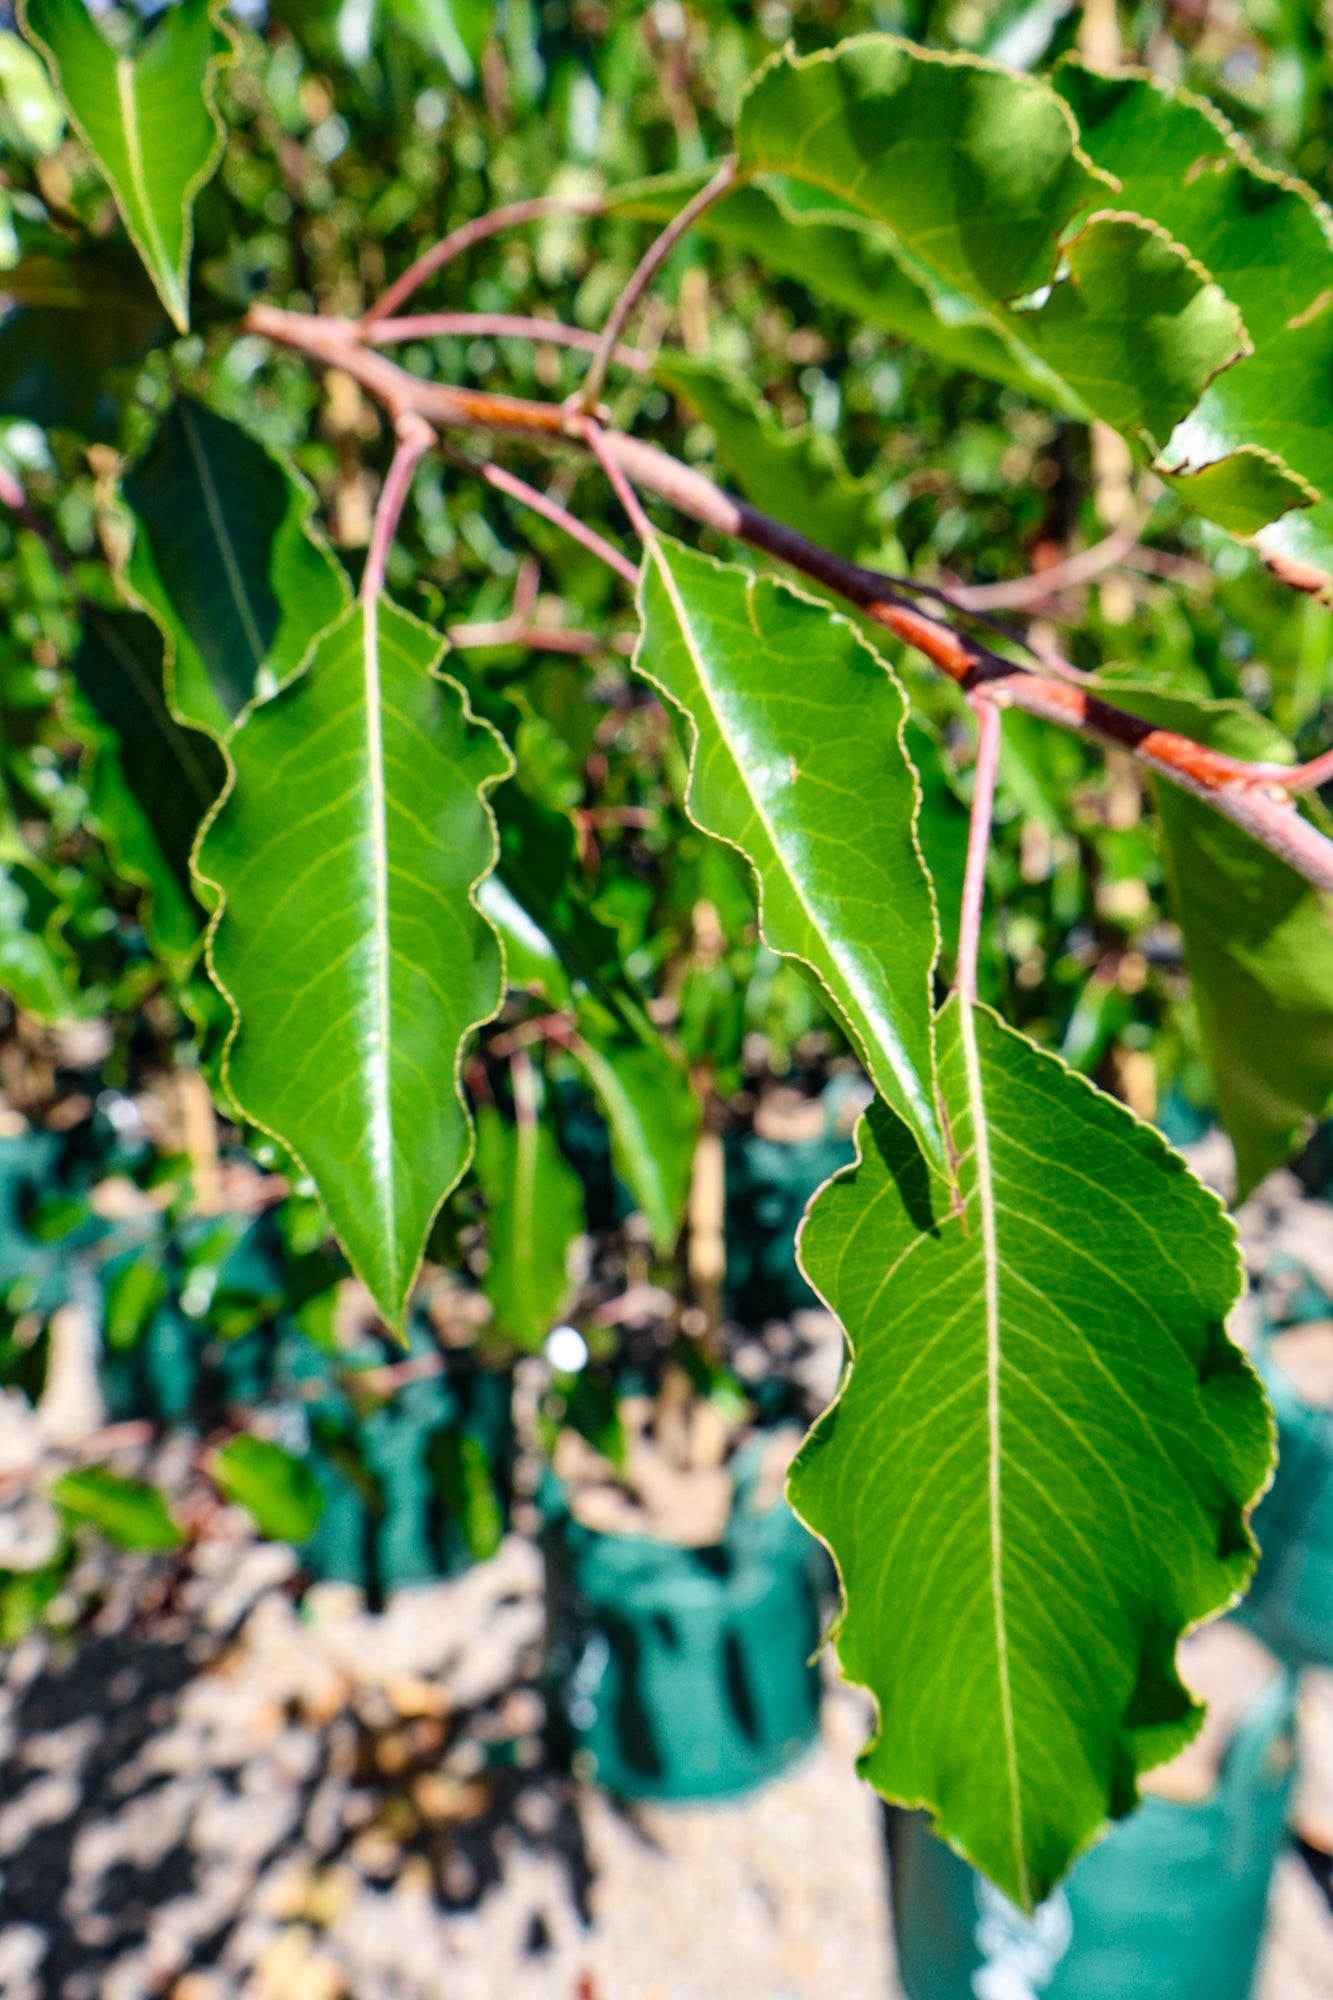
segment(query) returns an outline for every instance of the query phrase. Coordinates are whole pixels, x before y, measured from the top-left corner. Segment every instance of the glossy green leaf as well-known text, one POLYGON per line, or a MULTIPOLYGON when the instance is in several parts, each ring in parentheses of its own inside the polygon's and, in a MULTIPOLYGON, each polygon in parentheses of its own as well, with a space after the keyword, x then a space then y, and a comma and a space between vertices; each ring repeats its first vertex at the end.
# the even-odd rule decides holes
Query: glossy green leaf
POLYGON ((146 920, 160 949, 170 956, 187 955, 196 945, 204 918, 191 893, 190 854, 200 822, 217 801, 225 781, 225 768, 219 748, 206 736, 185 727, 170 712, 165 685, 163 636, 150 618, 138 613, 110 613, 89 607, 84 612, 83 639, 73 664, 74 678, 99 723, 89 779, 90 817, 108 844, 121 872, 147 890, 150 900, 146 920))
POLYGON ((98 1465, 67 1472, 53 1483, 49 1495, 66 1517, 92 1525, 117 1546, 131 1551, 169 1550, 181 1547, 186 1537, 172 1516, 165 1497, 157 1488, 112 1474, 98 1465))
POLYGON ((1192 1735, 1201 1714, 1175 1672, 1176 1640, 1242 1588, 1254 1560, 1244 1514, 1270 1467, 1270 1424, 1258 1380, 1223 1328, 1241 1285, 1235 1234, 1220 1205, 1151 1129, 982 1009, 974 1011, 976 1062, 970 1063, 956 1002, 939 1019, 940 1083, 961 1165, 962 1212, 928 1174, 901 1127, 875 1106, 859 1129, 859 1160, 817 1197, 800 1237, 802 1267, 845 1327, 853 1360, 842 1392, 805 1443, 790 1480, 793 1505, 836 1554, 846 1596, 837 1645, 845 1673, 874 1691, 880 1722, 861 1769, 886 1796, 929 1806, 942 1833, 1022 1907, 1041 1899, 1105 1820, 1133 1807, 1138 1773, 1171 1755, 1192 1735))
POLYGON ((201 842, 197 866, 225 899, 210 942, 210 964, 237 1017, 225 1067, 228 1088, 247 1117, 284 1143, 313 1177, 337 1238, 389 1324, 400 1326, 434 1214, 467 1165, 472 1136, 458 1081, 462 1047, 471 1030, 492 1016, 503 997, 501 958, 495 933, 476 907, 473 891, 494 865, 497 840, 484 797, 510 766, 494 731, 474 720, 460 685, 436 671, 442 642, 427 628, 383 598, 371 617, 357 604, 318 642, 305 673, 252 713, 231 740, 235 780, 201 842))
POLYGON ((774 412, 745 377, 675 350, 662 350, 653 362, 655 379, 690 404, 717 436, 720 457, 746 497, 762 510, 850 557, 877 545, 883 536, 876 482, 871 478, 852 480, 835 438, 809 424, 785 430, 774 412))
POLYGON ((232 42, 210 0, 183 0, 165 10, 136 52, 114 49, 81 0, 20 0, 20 25, 45 57, 69 117, 109 185, 126 227, 175 326, 184 333, 189 327, 189 275, 195 198, 216 169, 224 144, 223 125, 215 107, 216 74, 230 55, 232 42))
POLYGON ((208 1456, 207 1470, 226 1499, 246 1510, 263 1536, 293 1543, 304 1542, 316 1529, 322 1510, 322 1492, 310 1468, 276 1443, 242 1433, 208 1456))
POLYGON ((545 1121, 529 1112, 511 1123, 490 1105, 477 1109, 476 1173, 487 1204, 487 1249, 490 1256, 482 1287, 493 1308, 495 1329, 523 1349, 537 1351, 573 1297, 570 1263, 572 1248, 585 1227, 582 1185, 545 1121))
MULTIPOLYGON (((1158 221, 1207 268, 1242 312, 1254 352, 1215 382, 1166 446, 1163 462, 1192 472, 1225 464, 1206 484, 1181 484, 1182 496, 1207 502, 1221 492, 1227 515, 1241 506, 1247 527, 1310 496, 1274 479, 1273 457, 1256 456, 1248 446, 1276 456, 1296 481, 1333 496, 1333 248, 1310 191, 1262 166, 1215 108, 1144 74, 1106 77, 1072 62, 1058 70, 1056 82, 1078 116, 1083 146, 1122 183, 1119 204, 1158 221)), ((1323 500, 1313 510, 1291 514, 1260 538, 1264 550, 1333 569, 1333 500, 1323 500)))
POLYGON ((648 1222, 655 1251, 665 1258, 673 1250, 685 1215, 701 1118, 701 1106, 683 1066, 659 1043, 656 1048, 618 1038, 596 1011, 585 1004, 579 1011, 581 1034, 575 1053, 584 1070, 610 1133, 612 1166, 648 1222))
POLYGON ((173 646, 172 689, 174 706, 189 720, 220 735, 256 692, 269 693, 296 670, 315 636, 338 617, 348 601, 347 579, 325 545, 314 537, 308 524, 314 496, 301 478, 235 424, 182 395, 160 427, 147 454, 124 482, 124 494, 139 523, 126 580, 168 633, 173 646))
POLYGON ((503 941, 506 979, 508 987, 539 992, 552 1006, 566 1006, 573 995, 569 976, 556 947, 498 875, 489 876, 478 891, 477 903, 503 941))
MULTIPOLYGON (((1211 1074, 1218 1115, 1235 1148, 1240 1197, 1298 1149, 1333 1103, 1333 912, 1327 899, 1289 865, 1192 795, 1165 782, 1154 787, 1204 1054, 1211 1074)), ((1294 763, 1293 748, 1271 724, 1247 706, 1117 681, 1110 690, 1112 700, 1159 727, 1173 729, 1220 752, 1248 760, 1294 763)))
POLYGON ((736 848, 756 870, 763 936, 772 948, 804 964, 844 1018, 878 1089, 942 1170, 945 1152, 935 1109, 930 990, 938 937, 930 887, 916 839, 917 782, 902 742, 905 700, 888 668, 844 619, 781 582, 716 562, 668 539, 653 537, 641 587, 643 634, 634 665, 687 719, 692 751, 685 808, 699 828, 736 848))

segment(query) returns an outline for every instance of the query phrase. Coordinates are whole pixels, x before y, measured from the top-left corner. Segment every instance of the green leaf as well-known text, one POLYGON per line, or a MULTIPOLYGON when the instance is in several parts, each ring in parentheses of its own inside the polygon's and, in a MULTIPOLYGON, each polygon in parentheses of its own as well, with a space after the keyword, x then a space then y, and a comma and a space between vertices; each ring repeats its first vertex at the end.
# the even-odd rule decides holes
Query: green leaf
POLYGON ((226 769, 219 748, 206 736, 182 726, 169 709, 164 681, 163 635, 151 619, 139 613, 112 613, 85 607, 82 642, 73 663, 74 678, 103 729, 95 732, 95 753, 89 781, 89 818, 107 841, 120 872, 143 887, 150 897, 147 919, 159 948, 169 957, 191 953, 204 921, 191 890, 190 854, 199 825, 222 791, 226 769))
POLYGON ((175 326, 183 333, 189 328, 188 287, 195 197, 214 173, 223 151, 224 129, 214 101, 218 71, 231 57, 234 42, 209 0, 184 0, 167 8, 135 54, 112 48, 81 0, 19 0, 20 26, 45 57, 69 117, 110 187, 128 231, 175 326))
MULTIPOLYGON (((1333 1102, 1333 912, 1326 898, 1284 861, 1192 795, 1167 783, 1154 784, 1154 790, 1204 1053, 1210 1070, 1218 1115, 1235 1148, 1240 1199, 1300 1147, 1333 1102)), ((1116 680, 1107 687, 1111 700, 1156 726, 1175 730, 1215 750, 1247 760, 1294 763, 1293 748, 1269 722, 1240 702, 1211 701, 1116 680)))
POLYGON ((1114 186, 1079 153, 1075 123, 1061 99, 1044 84, 980 60, 919 49, 893 36, 866 34, 805 58, 784 51, 757 74, 743 101, 736 135, 740 165, 744 172, 786 175, 812 191, 804 205, 814 211, 839 204, 887 226, 924 266, 974 301, 1005 302, 1052 281, 1056 243, 1075 214, 1114 186))
POLYGON ((135 363, 170 334, 170 324, 133 254, 115 243, 95 244, 74 256, 26 228, 22 233, 23 254, 18 264, 4 274, 3 294, 11 303, 0 323, 0 414, 26 417, 45 428, 68 428, 99 436, 115 435, 115 404, 108 385, 109 373, 135 363))
POLYGON ((226 1499, 247 1511, 264 1537, 299 1544, 315 1532, 322 1512, 322 1495, 317 1480, 305 1464, 279 1445, 248 1434, 240 1434, 209 1456, 206 1469, 226 1499))
POLYGON ((874 478, 852 479, 835 438, 807 423, 789 431, 746 378, 677 351, 664 350, 656 357, 653 374, 659 383, 688 402, 717 435, 720 456, 748 499, 764 511, 850 557, 883 538, 874 478))
POLYGON ((52 153, 59 144, 64 130, 64 116, 41 61, 16 33, 0 31, 0 92, 25 144, 37 158, 52 153))
POLYGON ((1070 244, 1063 244, 1075 215, 1096 199, 1104 203, 1116 182, 1082 153, 1067 105, 1049 86, 974 58, 926 51, 889 36, 866 35, 805 58, 784 52, 759 73, 742 104, 738 152, 745 173, 782 177, 782 198, 793 211, 826 217, 848 211, 891 230, 915 274, 945 308, 944 286, 983 309, 1012 352, 1062 386, 1056 400, 1157 441, 1192 406, 1212 376, 1242 349, 1239 312, 1183 250, 1130 215, 1094 215, 1070 244), (1068 267, 1055 283, 1062 246, 1068 267))
POLYGON ((490 1105, 477 1108, 476 1172, 488 1209, 487 1246, 490 1259, 482 1287, 494 1310, 494 1328, 524 1350, 538 1350, 571 1299, 570 1253, 585 1224, 581 1181, 560 1150, 551 1129, 528 1107, 512 1124, 490 1105))
POLYGON ((77 1014, 76 984, 77 964, 62 932, 67 909, 47 872, 9 844, 0 829, 0 990, 25 1012, 44 1022, 67 1021, 77 1014))
POLYGON ((790 1480, 793 1506, 836 1555, 846 1596, 837 1645, 845 1673, 875 1693, 880 1723, 861 1770, 888 1797, 930 1806, 941 1832, 1023 1908, 1042 1898, 1104 1820, 1132 1809, 1138 1773, 1177 1751, 1201 1716, 1173 1663, 1182 1630, 1220 1608, 1243 1586, 1255 1558, 1244 1515, 1269 1470, 1272 1434, 1259 1382, 1223 1327, 1241 1285, 1235 1234, 1220 1205, 1151 1129, 984 1010, 974 1010, 976 1063, 969 1061, 959 1006, 951 1002, 939 1018, 940 1084, 961 1166, 961 1212, 926 1172, 904 1131, 876 1105, 859 1129, 859 1160, 817 1197, 799 1241, 803 1269, 843 1324, 854 1359, 842 1392, 805 1443, 790 1480))
POLYGON ((917 781, 902 742, 905 700, 889 669, 844 619, 785 584, 713 561, 667 538, 652 538, 641 589, 643 632, 634 666, 686 717, 692 746, 686 808, 696 826, 736 848, 755 868, 764 940, 807 968, 844 1018, 878 1091, 912 1127, 929 1158, 943 1171, 944 1147, 935 1110, 930 992, 938 939, 930 887, 916 839, 917 781))
POLYGON ((1094 216, 1066 247, 1067 276, 1035 312, 1012 314, 1034 351, 1096 412, 1127 433, 1140 433, 1153 449, 1166 440, 1212 378, 1243 352, 1243 328, 1235 306, 1159 227, 1134 216, 1110 214, 1094 216))
POLYGON ((315 636, 338 617, 348 602, 347 579, 325 545, 310 530, 313 493, 290 466, 273 456, 239 427, 192 399, 180 396, 160 427, 146 456, 124 482, 124 494, 139 523, 126 580, 167 632, 173 648, 172 703, 187 720, 221 735, 255 693, 269 693, 297 669, 315 636))
POLYGON ((1214 462, 1175 473, 1158 468, 1160 476, 1194 512, 1238 535, 1250 536, 1288 510, 1310 507, 1320 499, 1317 490, 1295 475, 1274 454, 1258 446, 1243 446, 1214 462))
POLYGON ((183 1545, 185 1534, 173 1518, 164 1495, 154 1487, 110 1473, 101 1467, 93 1466, 65 1473, 53 1483, 49 1496, 67 1517, 91 1524, 116 1545, 126 1550, 171 1550, 183 1545))
POLYGON ((286 1145, 315 1181, 334 1232, 387 1322, 399 1328, 434 1214, 468 1164, 472 1136, 458 1081, 466 1036, 495 1013, 504 989, 496 935, 477 908, 473 892, 494 865, 497 838, 485 796, 511 766, 500 739, 471 714, 463 688, 437 670, 443 644, 426 627, 383 598, 371 616, 354 604, 317 644, 305 673, 252 713, 230 741, 235 780, 200 842, 197 870, 225 899, 209 945, 210 966, 237 1018, 225 1065, 226 1084, 246 1117, 286 1145))
POLYGON ((656 1048, 618 1038, 586 1003, 578 1010, 582 1036, 574 1052, 584 1069, 610 1133, 612 1167, 649 1223, 653 1245, 659 1256, 670 1256, 679 1234, 689 1194, 702 1107, 681 1064, 659 1043, 656 1048))
POLYGON ((487 878, 477 893, 478 905, 500 936, 504 947, 506 982, 509 988, 536 990, 554 1007, 566 1006, 573 995, 569 977, 556 947, 497 874, 487 878))
MULTIPOLYGON (((1122 183, 1119 203, 1159 222, 1203 264, 1241 310, 1254 352, 1216 380, 1167 445, 1163 462, 1198 477, 1204 467, 1226 466, 1205 483, 1180 482, 1183 497, 1213 501, 1221 491, 1225 513, 1238 513, 1248 528, 1310 498, 1310 489, 1333 496, 1333 251, 1310 190, 1262 166, 1215 108, 1144 74, 1105 77, 1071 61, 1057 72, 1056 83, 1078 116, 1084 148, 1122 183), (1291 477, 1274 479, 1274 456, 1291 477)), ((1263 550, 1333 569, 1333 498, 1307 513, 1291 513, 1260 539, 1263 550)))

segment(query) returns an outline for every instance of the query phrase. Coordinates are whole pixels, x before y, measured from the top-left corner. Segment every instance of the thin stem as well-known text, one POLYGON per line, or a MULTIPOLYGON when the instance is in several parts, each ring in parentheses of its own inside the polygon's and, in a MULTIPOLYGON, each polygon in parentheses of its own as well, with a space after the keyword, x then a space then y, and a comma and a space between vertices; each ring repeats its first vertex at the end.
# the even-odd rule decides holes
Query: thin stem
POLYGON ((969 698, 977 721, 978 737, 956 966, 956 986, 960 1002, 965 1008, 975 1004, 980 931, 1001 733, 1000 714, 993 701, 979 692, 969 698))
POLYGON ((578 397, 579 408, 592 409, 600 395, 616 343, 634 309, 672 249, 696 220, 728 192, 737 178, 738 164, 735 156, 729 156, 709 182, 669 222, 644 255, 614 305, 601 334, 599 345, 578 397))
MULTIPOLYGON (((573 327, 553 320, 518 315, 448 312, 419 314, 377 320, 365 327, 365 338, 379 347, 404 341, 449 336, 484 338, 517 338, 596 353, 602 337, 591 330, 573 327)), ((647 373, 651 366, 650 355, 635 347, 619 344, 614 347, 614 361, 639 374, 647 373)))
POLYGON ((594 420, 586 418, 579 430, 605 474, 633 527, 646 549, 652 541, 653 529, 634 489, 614 455, 608 448, 605 433, 594 420))
POLYGON ((1123 561, 1136 544, 1140 527, 1135 523, 1119 528, 1091 547, 1049 567, 1020 578, 994 584, 958 587, 938 593, 946 601, 964 612, 1026 608, 1064 591, 1083 585, 1123 561))
POLYGON ((374 607, 383 588, 388 557, 417 463, 436 441, 434 430, 420 417, 407 415, 400 418, 397 425, 398 443, 376 507, 360 593, 363 604, 374 607))
POLYGON ((560 504, 506 469, 493 463, 472 461, 451 455, 453 462, 548 520, 605 563, 633 588, 638 582, 637 570, 624 555, 560 504))
POLYGON ((390 316, 426 279, 482 241, 517 225, 559 214, 591 216, 600 213, 604 205, 602 196, 541 196, 501 207, 460 226, 423 253, 368 309, 360 321, 363 328, 390 316))

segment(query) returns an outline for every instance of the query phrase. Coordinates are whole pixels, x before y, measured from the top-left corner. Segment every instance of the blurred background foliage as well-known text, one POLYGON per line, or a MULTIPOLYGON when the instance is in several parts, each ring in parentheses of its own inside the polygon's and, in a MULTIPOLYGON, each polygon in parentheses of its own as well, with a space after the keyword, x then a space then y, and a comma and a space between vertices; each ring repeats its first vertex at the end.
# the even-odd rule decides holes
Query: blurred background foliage
MULTIPOLYGON (((317 1441, 323 1505, 385 1510, 394 1456, 373 1422, 392 1403, 394 1354, 368 1326, 333 1329, 341 1266, 311 1195, 271 1144, 209 1111, 228 1016, 203 967, 185 854, 145 818, 130 771, 142 725, 90 697, 97 608, 115 608, 133 532, 119 488, 181 390, 293 459, 353 585, 393 440, 361 391, 237 330, 251 298, 355 316, 427 245, 472 216, 536 192, 589 193, 720 155, 751 70, 790 39, 805 51, 872 27, 1042 70, 1070 48, 1135 60, 1216 100, 1264 159, 1330 193, 1332 41, 1317 0, 1080 7, 1057 0, 796 0, 544 0, 274 0, 237 18, 238 55, 220 82, 228 149, 196 206, 192 333, 175 339, 126 249, 111 200, 10 20, 0 34, 0 294, 9 270, 17 302, 0 322, 0 467, 27 497, 0 515, 0 1112, 14 1161, 0 1199, 0 1383, 31 1402, 47 1380, 52 1318, 94 1273, 108 1421, 192 1424, 215 1486, 296 1540, 319 1512, 296 1474, 317 1441), (304 1415, 266 1427, 281 1459, 220 1469, 218 1458, 281 1377, 304 1415)), ((519 774, 496 800, 509 861, 546 867, 545 889, 601 964, 570 1033, 539 1031, 569 1000, 568 968, 547 966, 514 991, 467 1073, 473 1098, 511 1118, 518 1079, 560 1142, 552 1175, 577 1170, 539 1326, 504 1329, 496 1199, 474 1174, 438 1222, 417 1321, 440 1394, 470 1408, 463 1366, 496 1367, 564 1312, 656 1282, 655 1368, 687 1347, 704 1392, 733 1407, 736 1381, 689 1344, 717 1318, 694 1273, 631 1218, 607 1091, 576 1044, 622 1055, 644 1015, 666 1032, 732 1154, 767 1102, 790 1120, 855 1065, 808 984, 758 943, 749 886, 680 812, 681 753, 660 712, 629 677, 632 607, 602 564, 450 462, 419 468, 388 581, 399 602, 456 640, 448 665, 513 746, 519 774), (563 1278, 572 1234, 592 1230, 591 1294, 563 1278), (565 650, 535 650, 504 627, 559 626, 565 650)), ((1042 608, 1070 658, 1206 696, 1242 698, 1311 755, 1333 735, 1327 611, 1276 582, 1248 549, 1187 513, 1113 441, 842 314, 728 246, 686 240, 668 261, 639 340, 671 338, 713 387, 705 422, 683 365, 672 383, 616 378, 612 410, 725 482, 737 377, 809 475, 808 532, 921 580, 997 583, 1049 566, 1133 519, 1142 525, 1130 560, 1042 608)), ((982 985, 1007 1016, 1180 1139, 1204 1131, 1213 1112, 1148 790, 1129 762, 1009 715, 982 985)), ((642 221, 562 216, 479 244, 434 280, 419 307, 555 317, 597 329, 648 239, 642 221)), ((972 741, 954 691, 903 659, 941 880, 946 970, 953 940, 972 741)), ((554 400, 577 386, 585 357, 519 339, 442 337, 400 349, 409 370, 554 400)), ((586 1312, 589 1369, 556 1379, 548 1409, 615 1454, 615 1388, 638 1349, 622 1323, 586 1312)), ((78 1520, 152 1547, 165 1531, 150 1499, 137 1528, 86 1483, 61 1497, 62 1538, 43 1565, 10 1564, 11 1628, 56 1592, 78 1520)), ((484 1552, 505 1493, 507 1442, 494 1438, 432 1462, 471 1553, 484 1552)), ((568 471, 561 496, 613 542, 624 526, 600 473, 568 471)), ((435 1411, 422 1434, 483 1437, 489 1422, 435 1411)))

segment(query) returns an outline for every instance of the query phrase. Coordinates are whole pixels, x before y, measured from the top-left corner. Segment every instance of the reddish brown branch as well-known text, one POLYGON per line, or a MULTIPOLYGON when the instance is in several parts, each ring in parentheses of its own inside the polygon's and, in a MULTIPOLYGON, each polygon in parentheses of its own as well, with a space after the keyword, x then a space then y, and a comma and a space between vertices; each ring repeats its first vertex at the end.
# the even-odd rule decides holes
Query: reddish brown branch
MULTIPOLYGON (((797 531, 718 489, 709 479, 644 440, 613 431, 598 431, 599 442, 632 483, 700 523, 747 543, 829 588, 925 657, 964 689, 984 685, 991 699, 1130 752, 1149 769, 1199 796, 1275 852, 1320 888, 1333 894, 1333 843, 1299 815, 1288 794, 1324 765, 1290 768, 1250 764, 1222 755, 1176 732, 1157 729, 1070 682, 1029 670, 907 603, 893 580, 817 546, 797 531)), ((395 415, 413 410, 441 427, 489 431, 547 445, 588 444, 583 414, 550 404, 421 381, 364 347, 354 324, 255 306, 247 317, 248 328, 351 375, 395 415)))
MULTIPOLYGON (((409 340, 448 336, 479 338, 515 338, 596 353, 601 339, 596 332, 537 317, 460 312, 411 315, 377 320, 365 329, 365 337, 379 347, 409 340)), ((650 356, 638 348, 616 343, 613 350, 614 361, 638 374, 646 373, 652 366, 650 356)))

